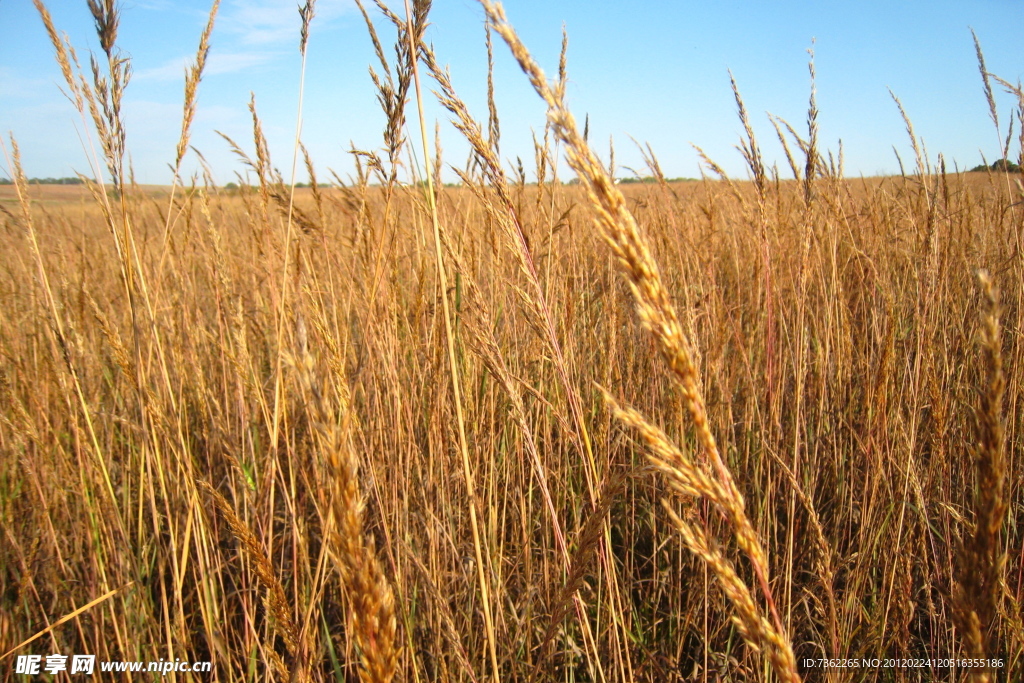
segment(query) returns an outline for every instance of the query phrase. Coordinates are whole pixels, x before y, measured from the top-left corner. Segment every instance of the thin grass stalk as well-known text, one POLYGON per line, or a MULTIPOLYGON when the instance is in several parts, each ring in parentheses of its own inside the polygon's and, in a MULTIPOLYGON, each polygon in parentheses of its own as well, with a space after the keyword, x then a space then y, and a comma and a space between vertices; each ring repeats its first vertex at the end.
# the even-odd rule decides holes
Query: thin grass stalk
MULTIPOLYGON (((603 676, 597 645, 592 632, 585 604, 579 590, 583 574, 602 536, 607 511, 619 490, 618 486, 606 485, 602 492, 599 505, 590 515, 588 525, 579 534, 578 550, 575 557, 571 556, 551 492, 548 475, 535 438, 519 386, 520 380, 515 379, 508 367, 492 330, 492 320, 481 295, 461 258, 446 235, 442 233, 448 254, 458 272, 462 273, 470 305, 476 309, 477 320, 470 320, 467 325, 470 332, 471 343, 487 368, 503 388, 510 401, 532 463, 547 513, 566 579, 565 585, 554 603, 548 629, 541 641, 540 653, 531 674, 531 680, 536 679, 548 653, 548 648, 558 626, 565 617, 568 603, 573 602, 587 649, 587 654, 596 670, 603 676), (590 529, 594 521, 602 522, 594 529, 590 529)), ((477 193, 478 187, 474 184, 470 187, 477 193)))
MULTIPOLYGON (((158 473, 165 502, 167 487, 162 467, 156 466, 154 449, 159 447, 152 435, 151 413, 154 409, 148 392, 143 359, 139 305, 140 298, 147 312, 167 399, 175 416, 179 413, 164 347, 140 257, 136 247, 124 189, 123 164, 125 130, 120 119, 121 98, 130 76, 130 61, 115 54, 116 39, 119 19, 117 6, 107 0, 101 5, 95 0, 88 2, 100 41, 107 58, 110 81, 101 76, 97 62, 92 59, 93 87, 83 76, 74 51, 67 38, 58 36, 51 17, 42 0, 33 0, 53 45, 56 57, 84 126, 88 132, 85 114, 87 108, 101 142, 119 201, 121 222, 118 227, 91 136, 86 132, 94 178, 85 182, 101 210, 113 238, 122 280, 131 315, 135 361, 133 381, 138 400, 139 416, 145 440, 144 453, 149 469, 158 473)), ((185 483, 189 490, 193 505, 197 504, 190 457, 177 460, 186 474, 185 483)), ((177 420, 177 435, 184 452, 188 452, 185 435, 177 420)), ((177 563, 177 553, 173 553, 171 561, 177 563)))
MULTIPOLYGON (((429 171, 431 159, 418 66, 422 35, 421 28, 413 24, 413 13, 409 0, 405 0, 406 22, 406 36, 409 41, 409 56, 415 90, 425 172, 426 192, 434 240, 436 264, 445 330, 448 361, 454 399, 460 451, 463 465, 463 474, 467 490, 478 582, 485 625, 485 632, 493 679, 496 683, 501 678, 497 654, 497 648, 490 594, 486 572, 491 559, 485 548, 477 517, 478 497, 470 460, 466 435, 459 375, 448 295, 448 280, 443 257, 443 247, 433 177, 429 171), (483 564, 486 556, 488 565, 483 564)), ((416 1, 417 15, 425 20, 429 2, 416 1)))
MULTIPOLYGON (((580 392, 572 380, 545 290, 537 270, 533 252, 524 234, 522 219, 509 191, 508 181, 499 159, 497 149, 485 139, 481 126, 470 114, 465 104, 456 94, 446 71, 441 70, 431 50, 424 48, 422 55, 436 82, 441 86, 440 103, 456 117, 452 123, 464 136, 471 145, 482 170, 498 198, 497 205, 476 190, 474 181, 467 174, 460 174, 465 184, 472 188, 498 223, 511 251, 530 286, 528 291, 518 290, 519 298, 530 317, 531 324, 550 349, 553 363, 566 394, 575 430, 570 431, 571 438, 584 459, 586 479, 591 505, 597 510, 600 477, 589 428, 584 417, 580 392)), ((581 622, 592 666, 603 681, 605 676, 588 622, 581 622)), ((617 604, 619 600, 614 564, 609 561, 607 553, 601 553, 602 563, 610 578, 611 597, 617 604)), ((621 652, 624 648, 616 647, 615 651, 622 654, 621 668, 631 668, 628 651, 621 652)), ((567 40, 563 36, 562 63, 564 69, 567 40)), ((620 611, 617 607, 612 610, 614 616, 620 611)), ((610 542, 606 542, 605 549, 610 548, 610 542)), ((622 626, 616 617, 616 626, 622 626)), ((606 539, 610 538, 606 528, 606 539)))
POLYGON ((201 36, 194 63, 186 71, 184 91, 184 101, 181 132, 176 149, 175 163, 173 167, 171 189, 169 195, 167 213, 163 233, 161 263, 156 272, 163 272, 163 262, 167 252, 173 213, 175 195, 180 181, 181 165, 188 149, 192 123, 195 118, 198 89, 206 63, 210 47, 210 39, 221 0, 214 0, 208 18, 207 24, 201 36))
MULTIPOLYGON (((40 285, 43 289, 51 321, 54 340, 53 352, 55 357, 60 357, 72 379, 78 404, 85 422, 95 461, 103 477, 104 491, 114 512, 122 542, 127 542, 129 536, 124 522, 122 513, 118 507, 111 476, 97 432, 93 416, 84 392, 80 375, 72 358, 68 333, 52 290, 48 274, 43 261, 28 195, 28 182, 21 165, 19 148, 12 134, 10 139, 11 147, 10 154, 0 138, 0 145, 12 177, 22 214, 22 221, 29 237, 40 285)), ((83 471, 83 486, 85 480, 83 471)))
MULTIPOLYGON (((725 495, 720 509, 734 530, 735 540, 750 560, 772 618, 770 639, 758 639, 759 632, 747 632, 748 642, 755 647, 767 646, 777 675, 788 681, 800 681, 786 631, 778 615, 767 578, 767 562, 759 541, 743 509, 743 500, 722 458, 710 429, 691 343, 683 331, 655 263, 633 217, 626 208, 624 198, 578 131, 575 120, 565 105, 562 87, 552 89, 543 73, 506 19, 502 6, 489 0, 480 0, 491 23, 507 44, 536 91, 548 105, 548 115, 556 134, 566 143, 569 162, 584 183, 589 197, 597 213, 597 222, 607 243, 617 257, 633 293, 637 310, 643 324, 653 335, 682 389, 690 415, 695 425, 702 454, 714 467, 725 495)), ((709 562, 721 580, 728 581, 728 576, 720 572, 721 565, 709 562)), ((687 543, 700 555, 700 549, 692 543, 687 543)))
MULTIPOLYGON (((287 312, 287 295, 293 226, 295 184, 301 136, 309 26, 315 12, 315 0, 307 0, 305 4, 298 8, 302 23, 300 42, 301 62, 295 133, 293 140, 293 154, 289 195, 288 199, 280 303, 277 330, 277 341, 278 349, 284 348, 283 342, 285 319, 287 312)), ((274 407, 271 440, 276 453, 278 441, 281 415, 280 403, 281 399, 281 381, 283 357, 280 351, 277 355, 274 390, 274 407)))

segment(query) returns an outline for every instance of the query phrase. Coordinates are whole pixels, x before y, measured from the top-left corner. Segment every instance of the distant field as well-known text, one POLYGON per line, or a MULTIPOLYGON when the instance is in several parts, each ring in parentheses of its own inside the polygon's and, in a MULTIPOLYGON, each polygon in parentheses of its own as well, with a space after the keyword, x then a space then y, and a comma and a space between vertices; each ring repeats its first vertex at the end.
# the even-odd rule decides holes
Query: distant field
MULTIPOLYGON (((48 206, 64 202, 80 203, 93 201, 92 195, 87 187, 83 185, 30 184, 28 188, 28 196, 34 201, 48 206)), ((988 173, 982 172, 957 174, 957 183, 965 187, 982 189, 991 184, 988 173)), ((887 183, 899 183, 903 181, 898 177, 871 177, 862 179, 848 179, 851 187, 875 187, 887 183)), ((152 198, 165 198, 169 196, 172 187, 157 185, 139 185, 134 188, 141 196, 152 198)), ((665 184, 682 192, 696 192, 701 186, 700 181, 686 180, 684 181, 670 181, 665 184)), ((13 185, 0 185, 0 202, 17 203, 17 194, 13 185)), ((619 185, 621 191, 628 196, 645 193, 645 186, 653 184, 627 184, 619 185)), ((1012 185, 1016 179, 1016 174, 992 173, 997 182, 1008 182, 1012 185)), ((312 199, 311 189, 307 188, 295 188, 296 196, 304 201, 312 199)), ((239 195, 239 189, 214 188, 215 193, 229 197, 239 195)), ((737 185, 743 187, 749 183, 737 180, 737 185)), ((795 181, 784 181, 783 186, 793 185, 795 181)), ((457 186, 447 188, 453 190, 461 189, 457 186)), ((329 186, 322 189, 329 191, 333 188, 329 186)), ((533 183, 525 187, 535 187, 533 183)))
MULTIPOLYGON (((28 186, 28 196, 34 201, 47 205, 51 205, 68 202, 92 202, 93 198, 87 187, 83 185, 59 185, 33 184, 28 186)), ((138 190, 144 195, 155 198, 169 195, 170 187, 150 185, 138 186, 138 190)), ((17 194, 14 185, 0 185, 0 201, 8 204, 17 202, 17 194)))

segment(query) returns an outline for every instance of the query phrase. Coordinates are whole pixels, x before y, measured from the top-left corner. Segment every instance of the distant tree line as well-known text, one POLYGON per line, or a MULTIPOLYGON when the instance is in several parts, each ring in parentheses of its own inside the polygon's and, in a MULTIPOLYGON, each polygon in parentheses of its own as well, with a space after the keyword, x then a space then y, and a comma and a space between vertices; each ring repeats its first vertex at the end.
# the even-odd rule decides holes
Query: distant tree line
MULTIPOLYGON (((651 176, 638 177, 634 176, 618 178, 617 181, 620 184, 632 184, 636 183, 649 184, 658 182, 658 178, 651 176)), ((674 178, 665 178, 665 181, 670 183, 675 182, 692 181, 696 180, 694 178, 684 177, 676 177, 674 178)))
MULTIPOLYGON (((229 182, 223 185, 223 189, 231 191, 240 189, 239 184, 234 182, 229 182)), ((295 188, 306 188, 311 187, 311 184, 307 183, 299 182, 294 185, 295 188)), ((319 187, 330 187, 330 185, 319 185, 319 187)), ((250 187, 246 185, 245 187, 250 187)))
MULTIPOLYGON (((637 177, 633 176, 615 179, 618 184, 636 184, 640 183, 647 184, 658 183, 658 178, 651 176, 637 177)), ((232 192, 251 187, 234 182, 227 182, 221 188, 226 191, 232 192)), ((683 182, 692 182, 697 180, 689 177, 674 177, 665 179, 668 183, 683 182)), ((448 188, 455 188, 463 186, 461 182, 447 182, 442 184, 448 188)), ((566 185, 578 185, 580 182, 578 178, 572 178, 562 182, 566 185)), ((311 187, 310 183, 298 182, 293 186, 298 189, 311 187)), ((320 188, 330 188, 336 186, 332 183, 324 183, 319 185, 320 188)), ((425 181, 418 181, 412 184, 417 187, 425 187, 425 181)), ((533 186, 536 182, 527 182, 526 185, 533 186)), ((376 187, 377 183, 370 183, 370 187, 376 187)))
POLYGON ((994 162, 989 166, 982 164, 970 169, 973 172, 987 171, 1018 172, 1020 171, 1020 166, 1004 158, 994 162))
MULTIPOLYGON (((59 185, 77 185, 85 183, 80 177, 72 177, 56 178, 48 177, 46 178, 32 178, 28 180, 28 184, 59 185)), ((0 177, 0 185, 9 185, 13 184, 12 179, 0 177)))
MULTIPOLYGON (((1004 158, 998 160, 987 166, 982 164, 970 169, 971 172, 993 171, 1012 172, 1020 172, 1021 166, 1004 158)), ((48 177, 44 178, 32 178, 28 180, 29 184, 40 185, 80 185, 85 183, 80 177, 65 177, 59 178, 48 177)), ((650 176, 639 177, 633 176, 616 179, 619 184, 641 184, 657 183, 657 178, 650 176)), ((677 178, 667 178, 666 182, 694 181, 694 178, 679 177, 677 178)), ((13 185, 12 180, 5 177, 0 177, 0 186, 13 185)), ((240 187, 232 181, 223 186, 228 190, 236 190, 240 187)), ((310 186, 310 183, 295 183, 295 188, 305 188, 310 186)), ((577 178, 569 179, 565 184, 574 185, 580 183, 577 178)), ((461 183, 445 183, 446 187, 457 186, 461 183)))
MULTIPOLYGON (((641 177, 633 176, 629 176, 614 179, 617 184, 650 184, 659 183, 659 178, 652 176, 645 176, 641 177)), ((665 178, 666 182, 670 183, 679 182, 694 181, 697 179, 686 177, 674 177, 670 178, 665 178)), ((573 178, 563 183, 567 185, 576 185, 580 183, 579 178, 573 178)))

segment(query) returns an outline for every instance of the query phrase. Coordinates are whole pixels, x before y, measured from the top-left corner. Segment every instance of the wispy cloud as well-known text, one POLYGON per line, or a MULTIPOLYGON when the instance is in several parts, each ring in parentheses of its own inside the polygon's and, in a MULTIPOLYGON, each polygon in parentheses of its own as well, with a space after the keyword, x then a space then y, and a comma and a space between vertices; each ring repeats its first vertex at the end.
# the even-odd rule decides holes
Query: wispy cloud
POLYGON ((28 78, 20 75, 12 68, 0 66, 0 91, 5 99, 27 101, 45 99, 51 95, 55 82, 40 78, 28 78))
POLYGON ((170 60, 159 66, 149 68, 139 69, 133 73, 133 80, 138 81, 164 81, 183 80, 185 71, 191 61, 191 57, 187 56, 182 56, 170 60))
MULTIPOLYGON (((182 111, 182 104, 139 99, 130 99, 125 104, 125 116, 129 133, 138 145, 147 140, 160 140, 164 138, 176 140, 180 130, 182 111)), ((213 128, 223 127, 237 123, 243 117, 243 113, 236 108, 219 105, 205 105, 200 102, 196 117, 196 127, 213 128)))
POLYGON ((272 50, 225 53, 211 53, 205 72, 210 75, 217 75, 235 73, 271 61, 280 52, 272 50))
MULTIPOLYGON (((242 45, 279 45, 289 42, 298 41, 300 21, 295 0, 257 0, 251 1, 233 0, 222 11, 222 27, 228 33, 234 35, 242 45)), ((316 6, 315 30, 354 10, 354 3, 350 0, 320 0, 316 6)))
POLYGON ((136 0, 134 6, 140 9, 155 11, 165 11, 175 9, 175 3, 170 0, 136 0))
MULTIPOLYGON (((278 50, 270 49, 233 52, 220 52, 214 48, 211 52, 204 72, 205 76, 219 75, 237 73, 269 62, 282 53, 278 50)), ((132 78, 138 81, 183 81, 185 72, 194 59, 194 55, 183 55, 172 59, 159 66, 137 71, 132 78)))
MULTIPOLYGON (((268 63, 282 56, 291 42, 297 46, 301 21, 298 13, 296 0, 230 0, 222 6, 215 30, 213 44, 205 74, 214 75, 237 73, 268 63)), ((194 53, 186 53, 153 67, 138 69, 134 74, 134 80, 159 82, 183 80, 185 71, 194 59, 194 53)), ((352 12, 355 6, 352 0, 318 0, 313 26, 314 33, 327 27, 336 19, 352 12)), ((175 9, 163 0, 146 0, 147 8, 159 11, 169 11, 175 9)))

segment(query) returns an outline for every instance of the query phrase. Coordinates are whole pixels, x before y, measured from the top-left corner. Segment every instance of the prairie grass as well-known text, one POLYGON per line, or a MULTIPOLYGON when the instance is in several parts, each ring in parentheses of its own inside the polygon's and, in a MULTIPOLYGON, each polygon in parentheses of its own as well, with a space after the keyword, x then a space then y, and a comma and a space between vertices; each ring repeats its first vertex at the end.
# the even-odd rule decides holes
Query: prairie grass
MULTIPOLYGON (((391 61, 365 7, 384 122, 381 149, 353 150, 355 180, 326 186, 295 134, 313 188, 299 191, 274 172, 254 100, 252 146, 229 140, 258 182, 227 193, 204 178, 179 179, 216 12, 214 5, 188 80, 172 188, 137 187, 125 167, 120 104, 131 68, 117 48, 118 7, 89 1, 104 53, 87 74, 38 1, 74 106, 96 133, 100 158, 87 187, 28 187, 14 139, 4 143, 13 187, 0 187, 0 669, 11 681, 17 654, 95 654, 98 660, 212 661, 213 672, 175 679, 231 681, 796 681, 1018 680, 1024 670, 1024 466, 1021 461, 1024 178, 1002 173, 955 173, 926 158, 907 115, 914 167, 893 178, 845 179, 840 158, 819 150, 813 88, 805 133, 776 118, 792 180, 766 165, 735 82, 749 180, 730 179, 705 156, 711 179, 669 184, 646 149, 654 184, 617 185, 564 104, 566 50, 554 81, 547 80, 497 5, 485 0, 489 64, 505 42, 549 108, 548 126, 535 144, 535 184, 503 165, 492 81, 486 119, 476 120, 423 37, 430 5, 418 0, 398 13, 378 3, 396 37, 391 61), (473 151, 456 188, 440 185, 442 154, 422 116, 408 113, 432 88, 473 151), (930 658, 924 668, 808 668, 805 659, 930 658), (999 666, 947 668, 935 659, 998 659, 999 666), (580 184, 566 185, 555 175, 561 149, 580 184)), ((977 51, 988 99, 994 82, 1024 101, 1019 88, 988 73, 977 51)), ((1003 158, 1015 143, 991 109, 1003 158)), ((302 55, 315 9, 303 5, 302 55)))

